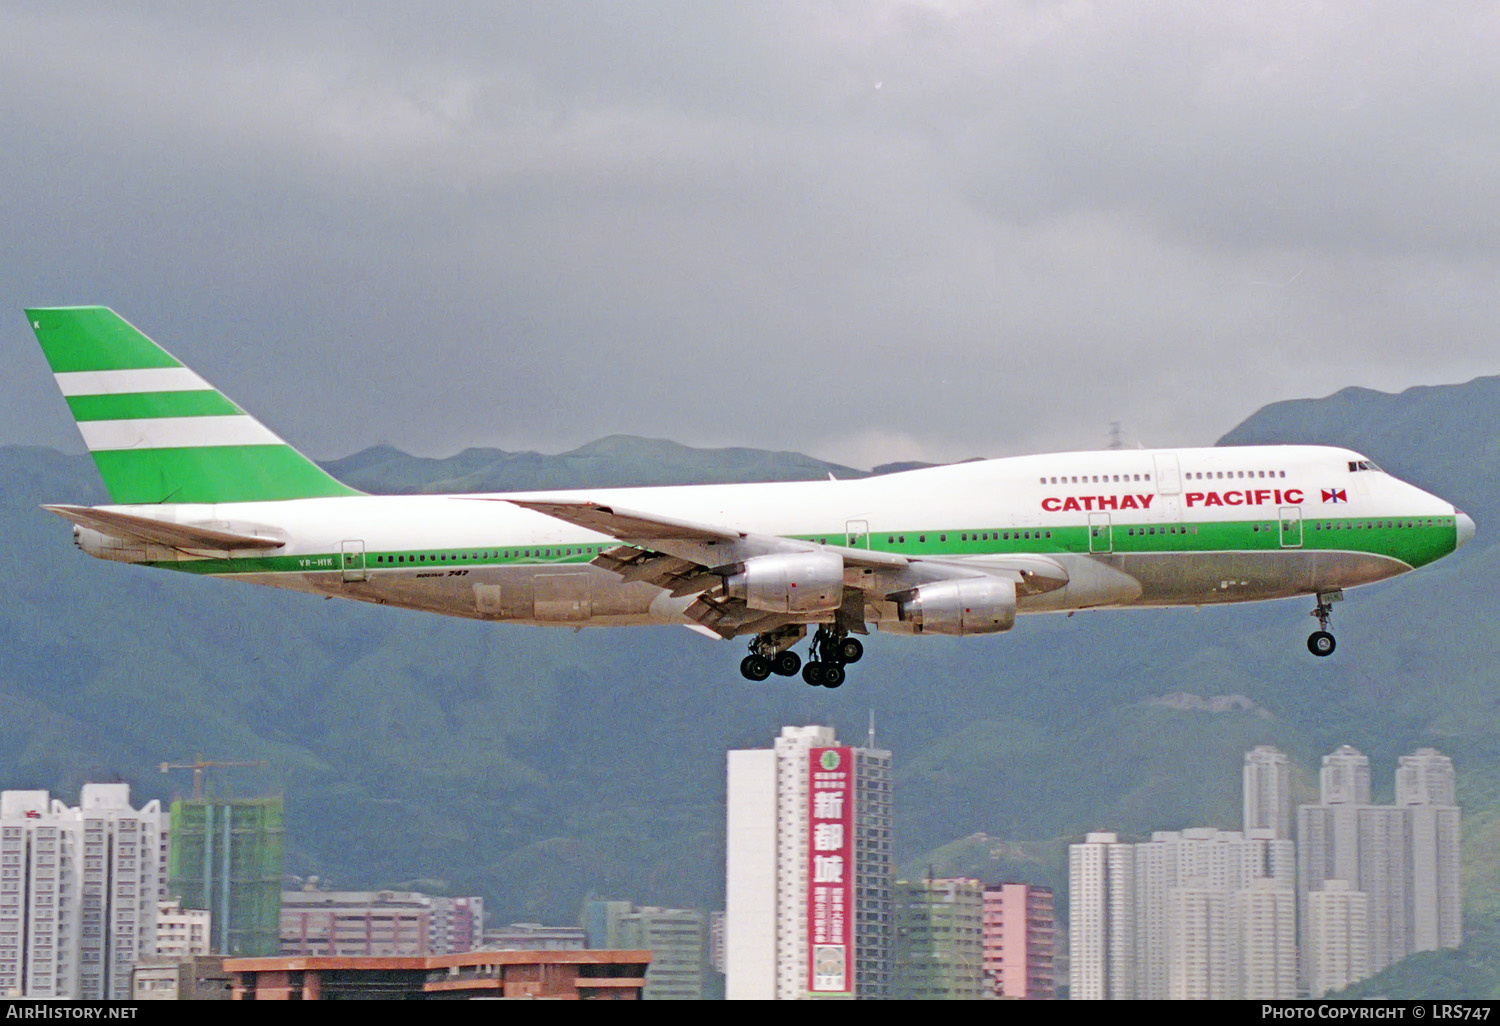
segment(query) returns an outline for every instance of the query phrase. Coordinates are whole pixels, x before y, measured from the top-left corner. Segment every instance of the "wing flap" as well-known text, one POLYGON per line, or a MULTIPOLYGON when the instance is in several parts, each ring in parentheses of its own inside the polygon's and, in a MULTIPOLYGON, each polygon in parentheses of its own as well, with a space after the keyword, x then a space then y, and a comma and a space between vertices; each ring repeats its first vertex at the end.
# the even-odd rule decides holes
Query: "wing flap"
POLYGON ((113 510, 67 505, 44 505, 42 508, 75 524, 108 535, 138 540, 171 548, 221 552, 250 549, 265 550, 284 547, 285 539, 214 526, 175 523, 113 510))

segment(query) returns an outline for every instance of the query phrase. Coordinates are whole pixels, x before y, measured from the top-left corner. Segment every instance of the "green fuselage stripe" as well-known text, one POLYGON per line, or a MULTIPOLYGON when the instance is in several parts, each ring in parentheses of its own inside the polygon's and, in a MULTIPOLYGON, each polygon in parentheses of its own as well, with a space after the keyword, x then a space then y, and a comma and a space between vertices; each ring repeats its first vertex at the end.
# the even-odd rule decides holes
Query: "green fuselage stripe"
MULTIPOLYGON (((1111 537, 1090 536, 1093 528, 1086 526, 887 532, 867 536, 873 549, 913 556, 941 557, 1015 554, 1090 553, 1101 554, 1106 543, 1113 554, 1314 551, 1365 552, 1395 559, 1415 568, 1455 551, 1457 536, 1453 517, 1319 519, 1302 521, 1299 546, 1295 531, 1288 531, 1287 545, 1282 545, 1282 524, 1275 520, 1173 524, 1112 524, 1111 537)), ((365 571, 437 571, 478 566, 546 566, 588 563, 600 551, 621 543, 598 545, 503 547, 369 551, 363 555, 365 571)), ((155 566, 202 574, 340 572, 346 567, 341 553, 153 562, 155 566)), ((798 535, 803 540, 844 546, 844 535, 798 535)))
POLYGON ((77 421, 94 421, 226 415, 239 415, 243 413, 236 405, 213 389, 188 391, 150 392, 125 394, 72 396, 67 398, 68 407, 77 421))

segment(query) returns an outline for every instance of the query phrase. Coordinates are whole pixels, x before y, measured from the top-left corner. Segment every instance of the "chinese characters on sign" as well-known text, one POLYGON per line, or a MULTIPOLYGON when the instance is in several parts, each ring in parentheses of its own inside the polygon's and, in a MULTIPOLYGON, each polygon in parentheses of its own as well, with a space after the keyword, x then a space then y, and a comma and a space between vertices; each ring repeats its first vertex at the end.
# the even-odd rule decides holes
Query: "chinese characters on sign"
POLYGON ((809 753, 808 941, 809 961, 809 991, 821 995, 852 993, 853 871, 853 753, 849 747, 813 748, 809 753))

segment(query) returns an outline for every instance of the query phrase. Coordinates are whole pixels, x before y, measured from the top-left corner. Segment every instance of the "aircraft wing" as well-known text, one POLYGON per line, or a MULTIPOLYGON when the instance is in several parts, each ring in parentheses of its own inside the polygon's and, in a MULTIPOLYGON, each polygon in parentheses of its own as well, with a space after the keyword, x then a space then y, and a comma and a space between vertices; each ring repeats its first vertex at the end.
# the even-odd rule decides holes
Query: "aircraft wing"
POLYGON ((1045 556, 1023 554, 962 559, 928 559, 875 550, 834 545, 692 522, 582 500, 506 499, 511 503, 620 540, 622 544, 599 553, 592 563, 620 575, 625 581, 642 581, 667 590, 674 597, 699 596, 683 613, 724 638, 765 631, 797 619, 753 610, 723 594, 722 581, 739 564, 755 556, 791 552, 824 551, 839 554, 845 566, 845 599, 837 617, 843 628, 865 634, 864 604, 924 583, 957 578, 999 576, 1014 580, 1021 594, 1053 590, 1066 584, 1069 576, 1059 563, 1045 556))
POLYGON ((826 550, 840 553, 848 566, 901 570, 911 564, 909 558, 898 554, 828 545, 780 536, 759 534, 628 510, 615 506, 577 500, 527 500, 507 499, 511 503, 661 554, 671 555, 708 569, 723 566, 755 556, 779 552, 826 550))
POLYGON ((177 549, 220 552, 249 549, 267 550, 284 546, 285 540, 225 528, 169 522, 114 510, 68 505, 45 505, 41 507, 80 526, 109 535, 177 549))

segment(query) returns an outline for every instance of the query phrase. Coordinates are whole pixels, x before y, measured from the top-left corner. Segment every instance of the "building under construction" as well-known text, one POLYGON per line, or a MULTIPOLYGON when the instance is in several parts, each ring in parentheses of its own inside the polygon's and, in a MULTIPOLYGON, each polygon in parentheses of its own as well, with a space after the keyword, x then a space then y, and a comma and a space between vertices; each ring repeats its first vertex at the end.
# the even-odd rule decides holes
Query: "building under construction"
POLYGON ((168 890, 187 907, 207 909, 211 914, 213 952, 240 957, 269 956, 278 954, 280 906, 283 866, 284 808, 281 797, 254 799, 212 799, 176 799, 171 806, 168 866, 168 890))

